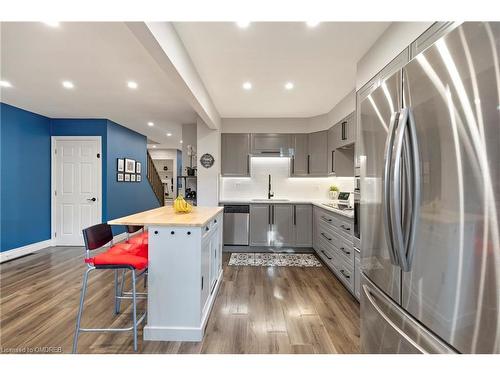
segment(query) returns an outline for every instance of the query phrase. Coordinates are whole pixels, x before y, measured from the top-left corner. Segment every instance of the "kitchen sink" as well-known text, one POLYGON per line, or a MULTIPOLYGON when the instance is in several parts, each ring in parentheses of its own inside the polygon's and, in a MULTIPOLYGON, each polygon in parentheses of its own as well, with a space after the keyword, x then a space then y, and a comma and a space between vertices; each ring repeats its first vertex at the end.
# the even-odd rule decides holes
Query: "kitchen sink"
POLYGON ((252 199, 252 201, 259 202, 286 202, 290 200, 288 199, 267 199, 264 198, 260 199, 252 199))

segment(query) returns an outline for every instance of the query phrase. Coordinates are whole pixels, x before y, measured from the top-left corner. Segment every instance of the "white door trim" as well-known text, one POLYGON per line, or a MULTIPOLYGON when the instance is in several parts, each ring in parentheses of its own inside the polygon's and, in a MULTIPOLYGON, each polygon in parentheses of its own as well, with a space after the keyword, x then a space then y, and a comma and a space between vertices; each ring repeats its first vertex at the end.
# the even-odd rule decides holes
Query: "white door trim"
POLYGON ((102 136, 51 136, 51 239, 53 242, 53 246, 57 246, 58 244, 56 236, 56 201, 55 197, 56 179, 55 173, 56 169, 56 163, 55 156, 56 144, 57 140, 95 140, 98 144, 98 150, 101 161, 98 165, 97 171, 98 175, 97 177, 98 187, 97 197, 98 213, 98 221, 102 223, 102 161, 103 157, 102 150, 102 136))

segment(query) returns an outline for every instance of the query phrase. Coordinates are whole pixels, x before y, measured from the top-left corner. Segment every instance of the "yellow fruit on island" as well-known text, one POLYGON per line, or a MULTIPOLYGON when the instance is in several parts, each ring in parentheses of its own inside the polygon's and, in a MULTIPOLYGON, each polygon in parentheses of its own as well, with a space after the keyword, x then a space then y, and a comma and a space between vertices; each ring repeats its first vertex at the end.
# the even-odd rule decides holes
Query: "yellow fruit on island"
POLYGON ((192 205, 186 202, 183 196, 181 195, 175 199, 173 206, 176 213, 188 213, 192 211, 192 205))

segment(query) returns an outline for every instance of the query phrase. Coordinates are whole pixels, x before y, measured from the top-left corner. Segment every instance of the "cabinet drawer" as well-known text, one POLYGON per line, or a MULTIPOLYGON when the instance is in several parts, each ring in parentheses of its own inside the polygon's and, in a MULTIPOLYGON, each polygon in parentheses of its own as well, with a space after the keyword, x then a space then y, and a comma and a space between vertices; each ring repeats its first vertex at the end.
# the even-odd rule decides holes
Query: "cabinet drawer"
POLYGON ((331 246, 332 246, 336 243, 338 243, 338 237, 332 229, 323 224, 321 224, 317 227, 318 231, 318 238, 331 246))
POLYGON ((336 258, 334 250, 324 241, 320 240, 318 246, 317 253, 321 258, 331 269, 335 269, 336 258))
POLYGON ((338 220, 332 215, 323 210, 318 210, 318 213, 317 218, 319 223, 327 226, 333 229, 337 226, 338 220))
POLYGON ((342 260, 338 259, 336 267, 337 272, 338 271, 337 275, 339 278, 346 286, 350 291, 353 291, 354 283, 354 270, 353 265, 349 265, 345 262, 342 260))
POLYGON ((343 239, 340 239, 338 243, 338 251, 339 257, 349 264, 352 265, 354 261, 354 249, 352 243, 343 239))
POLYGON ((349 221, 342 220, 338 220, 337 223, 336 227, 338 231, 341 235, 345 237, 352 242, 353 228, 353 223, 349 221))

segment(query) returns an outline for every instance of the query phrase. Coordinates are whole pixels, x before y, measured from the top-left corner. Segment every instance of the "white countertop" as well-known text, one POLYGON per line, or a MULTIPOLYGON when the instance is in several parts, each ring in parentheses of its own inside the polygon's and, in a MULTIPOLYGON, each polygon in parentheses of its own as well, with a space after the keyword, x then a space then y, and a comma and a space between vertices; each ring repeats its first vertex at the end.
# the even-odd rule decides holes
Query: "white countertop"
POLYGON ((241 198, 236 199, 223 199, 218 202, 222 205, 233 204, 266 204, 270 203, 275 204, 311 204, 326 210, 348 218, 354 218, 354 210, 342 210, 330 207, 323 205, 326 203, 332 203, 335 201, 323 199, 300 199, 292 198, 285 200, 279 200, 280 198, 273 199, 267 200, 259 200, 257 201, 251 198, 241 198))

